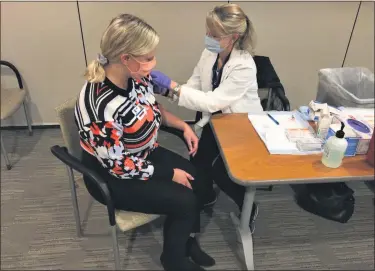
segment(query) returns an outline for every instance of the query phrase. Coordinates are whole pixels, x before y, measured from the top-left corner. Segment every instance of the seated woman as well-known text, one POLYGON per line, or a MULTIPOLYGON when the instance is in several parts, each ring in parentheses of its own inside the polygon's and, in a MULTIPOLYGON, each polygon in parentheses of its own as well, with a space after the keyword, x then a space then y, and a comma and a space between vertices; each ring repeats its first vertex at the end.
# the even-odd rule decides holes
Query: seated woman
MULTIPOLYGON (((201 135, 198 154, 192 157, 192 162, 200 172, 208 186, 207 202, 214 204, 216 200, 216 195, 213 189, 213 180, 229 197, 233 199, 241 211, 244 198, 245 188, 233 182, 229 177, 227 173, 213 134, 208 124, 212 114, 221 113, 242 113, 263 111, 258 93, 257 76, 256 78, 257 69, 252 56, 255 45, 255 33, 252 22, 238 5, 231 3, 218 6, 208 13, 206 19, 206 31, 205 44, 206 48, 203 52, 199 61, 187 83, 181 86, 159 71, 152 71, 153 82, 157 87, 154 91, 172 97, 179 105, 189 109, 202 112, 198 118, 195 127, 196 132, 201 135)), ((255 227, 254 223, 258 212, 258 206, 254 203, 250 223, 250 228, 253 233, 255 227)))
MULTIPOLYGON (((188 125, 158 104, 155 99, 149 73, 156 64, 155 51, 159 41, 159 37, 153 28, 140 18, 124 13, 112 20, 103 35, 100 43, 101 53, 88 67, 85 74, 87 81, 80 92, 75 110, 75 117, 83 150, 83 164, 97 171, 107 181, 116 209, 153 214, 165 215, 163 252, 161 256, 161 262, 165 270, 205 270, 200 266, 211 266, 216 263, 211 257, 201 250, 194 235, 200 231, 200 212, 203 206, 204 186, 193 165, 187 160, 171 151, 158 146, 157 139, 161 123, 181 130, 190 147, 190 154, 195 155, 198 145, 198 138, 188 125)), ((103 199, 96 187, 85 177, 85 184, 90 194, 99 202, 104 203, 103 199)))

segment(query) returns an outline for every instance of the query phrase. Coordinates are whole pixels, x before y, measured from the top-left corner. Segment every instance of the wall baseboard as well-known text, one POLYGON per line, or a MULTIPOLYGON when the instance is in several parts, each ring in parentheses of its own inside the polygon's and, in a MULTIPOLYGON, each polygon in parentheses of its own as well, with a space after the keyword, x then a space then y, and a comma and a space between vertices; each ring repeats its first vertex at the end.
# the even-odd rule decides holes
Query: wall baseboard
MULTIPOLYGON (((60 128, 60 125, 58 124, 35 124, 37 125, 32 125, 32 128, 35 129, 55 129, 60 128)), ((0 130, 21 130, 28 129, 28 126, 26 125, 13 126, 15 125, 11 126, 4 126, 0 127, 0 130)), ((195 121, 184 121, 188 124, 191 125, 195 124, 195 121)))
MULTIPOLYGON (((42 125, 32 125, 32 129, 51 129, 58 128, 61 126, 58 124, 44 124, 42 125)), ((0 128, 2 130, 21 130, 28 129, 28 126, 26 125, 22 125, 18 126, 4 126, 0 128)))

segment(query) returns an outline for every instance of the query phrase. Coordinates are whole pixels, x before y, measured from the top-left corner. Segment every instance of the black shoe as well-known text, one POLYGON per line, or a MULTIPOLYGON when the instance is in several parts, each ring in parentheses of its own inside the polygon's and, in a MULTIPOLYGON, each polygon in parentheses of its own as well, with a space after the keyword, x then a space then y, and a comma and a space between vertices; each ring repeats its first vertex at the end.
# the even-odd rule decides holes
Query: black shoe
POLYGON ((160 258, 161 263, 165 271, 205 271, 205 269, 191 261, 189 258, 184 258, 180 260, 174 259, 168 259, 162 254, 160 258))
POLYGON ((192 260, 192 261, 201 266, 210 267, 215 265, 215 260, 205 252, 202 250, 196 238, 190 237, 187 243, 187 255, 188 257, 189 255, 192 260))
POLYGON ((216 193, 214 189, 212 189, 205 199, 205 202, 203 204, 204 208, 208 208, 213 206, 216 202, 218 198, 216 193))

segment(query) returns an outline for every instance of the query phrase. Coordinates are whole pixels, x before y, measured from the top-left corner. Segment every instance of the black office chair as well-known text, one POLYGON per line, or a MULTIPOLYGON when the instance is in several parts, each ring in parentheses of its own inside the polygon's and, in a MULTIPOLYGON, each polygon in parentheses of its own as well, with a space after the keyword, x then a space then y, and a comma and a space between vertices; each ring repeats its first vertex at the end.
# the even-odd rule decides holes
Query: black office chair
POLYGON ((261 100, 262 107, 266 111, 274 111, 272 110, 281 111, 290 111, 290 103, 287 97, 286 97, 284 88, 269 58, 265 56, 255 56, 253 58, 257 68, 257 80, 259 89, 267 89, 268 91, 267 98, 261 100))
MULTIPOLYGON (((262 99, 261 102, 264 111, 290 111, 290 103, 287 97, 286 97, 284 88, 271 62, 269 57, 263 56, 254 56, 253 58, 257 68, 257 77, 258 89, 264 89, 268 91, 267 98, 262 99)), ((258 188, 258 190, 272 191, 273 187, 272 184, 266 188, 258 188)))
MULTIPOLYGON (((56 145, 51 148, 51 153, 55 156, 67 166, 72 199, 73 208, 75 219, 78 238, 81 237, 82 232, 76 191, 76 187, 79 183, 80 178, 75 181, 73 169, 88 177, 87 180, 91 182, 99 189, 106 205, 109 221, 111 228, 112 240, 115 264, 115 270, 121 269, 117 235, 117 227, 123 232, 130 230, 155 220, 160 215, 154 215, 123 211, 116 210, 106 180, 103 179, 93 170, 84 166, 79 160, 80 154, 78 131, 74 124, 73 115, 75 99, 70 99, 57 108, 62 132, 65 143, 68 147, 63 147, 56 145)), ((183 133, 176 129, 162 126, 161 130, 175 135, 184 141, 183 133)))

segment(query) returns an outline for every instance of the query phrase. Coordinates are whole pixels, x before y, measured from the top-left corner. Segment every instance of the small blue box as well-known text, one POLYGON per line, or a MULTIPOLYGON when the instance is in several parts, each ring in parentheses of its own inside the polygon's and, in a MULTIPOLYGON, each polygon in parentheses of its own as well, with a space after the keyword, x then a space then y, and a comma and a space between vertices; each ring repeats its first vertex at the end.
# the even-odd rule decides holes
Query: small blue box
MULTIPOLYGON (((346 157, 351 156, 355 156, 357 148, 360 138, 352 129, 348 127, 344 127, 345 139, 347 140, 348 144, 345 154, 346 157)), ((341 129, 341 125, 339 124, 332 124, 329 129, 326 139, 327 141, 331 136, 335 136, 336 132, 341 129)))

